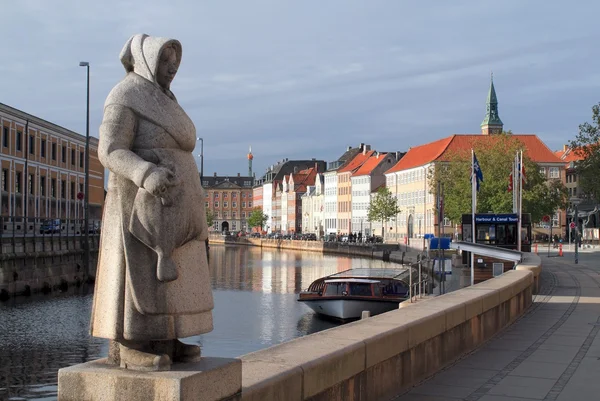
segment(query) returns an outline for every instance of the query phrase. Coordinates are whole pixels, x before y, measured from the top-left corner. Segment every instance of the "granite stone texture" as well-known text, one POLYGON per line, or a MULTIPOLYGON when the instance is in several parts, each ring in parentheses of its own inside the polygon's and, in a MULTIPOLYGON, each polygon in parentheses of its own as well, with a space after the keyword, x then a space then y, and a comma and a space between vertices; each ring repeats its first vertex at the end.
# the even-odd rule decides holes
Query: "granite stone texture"
POLYGON ((108 363, 103 359, 60 369, 58 383, 59 401, 210 401, 216 401, 232 399, 241 392, 242 380, 242 370, 241 361, 237 359, 204 357, 200 362, 184 364, 175 364, 171 371, 145 373, 120 368, 108 363))
POLYGON ((110 172, 103 217, 103 225, 91 323, 91 335, 106 338, 120 343, 121 366, 142 371, 169 369, 170 364, 201 352, 197 346, 175 343, 157 346, 181 338, 210 332, 213 328, 212 311, 214 306, 205 243, 208 234, 203 193, 193 152, 196 144, 195 126, 169 88, 181 63, 182 47, 177 40, 138 34, 129 39, 120 54, 120 60, 127 74, 110 92, 105 103, 103 120, 100 127, 98 156, 101 162, 110 172), (158 352, 157 350, 176 350, 172 352, 158 352))

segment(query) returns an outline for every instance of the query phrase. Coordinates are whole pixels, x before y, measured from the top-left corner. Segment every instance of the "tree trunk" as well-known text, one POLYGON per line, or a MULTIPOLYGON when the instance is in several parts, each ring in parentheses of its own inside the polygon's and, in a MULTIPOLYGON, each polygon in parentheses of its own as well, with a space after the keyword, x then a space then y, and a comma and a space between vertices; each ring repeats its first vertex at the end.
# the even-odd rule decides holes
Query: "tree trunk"
POLYGON ((385 240, 385 225, 384 223, 385 219, 382 219, 382 244, 385 240))

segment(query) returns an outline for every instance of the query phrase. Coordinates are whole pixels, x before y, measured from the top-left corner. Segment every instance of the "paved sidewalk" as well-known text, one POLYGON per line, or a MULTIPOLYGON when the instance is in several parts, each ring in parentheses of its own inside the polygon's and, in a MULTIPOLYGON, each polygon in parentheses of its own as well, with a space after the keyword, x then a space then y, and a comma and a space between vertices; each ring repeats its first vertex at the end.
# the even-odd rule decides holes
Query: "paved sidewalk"
POLYGON ((395 400, 400 401, 515 401, 538 400, 577 401, 600 400, 600 291, 600 253, 584 253, 579 255, 579 264, 575 265, 573 253, 565 253, 565 257, 548 258, 542 254, 543 270, 540 294, 534 298, 534 303, 522 318, 475 351, 395 400))

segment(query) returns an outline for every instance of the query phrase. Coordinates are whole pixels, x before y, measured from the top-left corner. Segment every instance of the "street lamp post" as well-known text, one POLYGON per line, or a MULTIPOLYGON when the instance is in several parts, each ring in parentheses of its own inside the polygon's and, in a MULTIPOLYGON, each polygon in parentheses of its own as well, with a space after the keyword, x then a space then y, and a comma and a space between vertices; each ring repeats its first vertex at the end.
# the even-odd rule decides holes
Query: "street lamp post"
POLYGON ((89 124, 89 112, 90 108, 89 104, 90 94, 90 69, 89 62, 82 61, 78 64, 82 67, 86 67, 87 85, 86 108, 86 134, 85 157, 85 164, 84 195, 84 216, 85 238, 84 261, 84 274, 87 278, 89 271, 90 258, 89 239, 89 149, 90 145, 89 124))
POLYGON ((196 139, 201 142, 201 151, 200 156, 201 160, 200 171, 200 176, 201 184, 202 186, 203 174, 203 138, 199 137, 196 139))
POLYGON ((570 201, 574 206, 574 211, 575 233, 575 238, 574 242, 575 246, 575 253, 574 251, 575 259, 575 264, 578 264, 578 257, 579 235, 578 213, 578 205, 581 201, 581 199, 579 198, 571 198, 570 201))

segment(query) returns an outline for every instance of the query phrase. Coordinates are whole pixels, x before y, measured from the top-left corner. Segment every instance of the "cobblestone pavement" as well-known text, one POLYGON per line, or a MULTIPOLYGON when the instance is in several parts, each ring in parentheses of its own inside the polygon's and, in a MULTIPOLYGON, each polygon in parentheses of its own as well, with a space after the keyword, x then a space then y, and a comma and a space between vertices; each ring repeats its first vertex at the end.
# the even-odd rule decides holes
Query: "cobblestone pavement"
POLYGON ((534 303, 523 317, 479 348, 406 393, 395 398, 395 401, 515 401, 538 400, 575 401, 600 400, 600 295, 600 252, 582 252, 579 256, 579 263, 575 265, 573 252, 566 252, 564 257, 548 257, 541 252, 543 267, 540 294, 534 297, 534 303))

